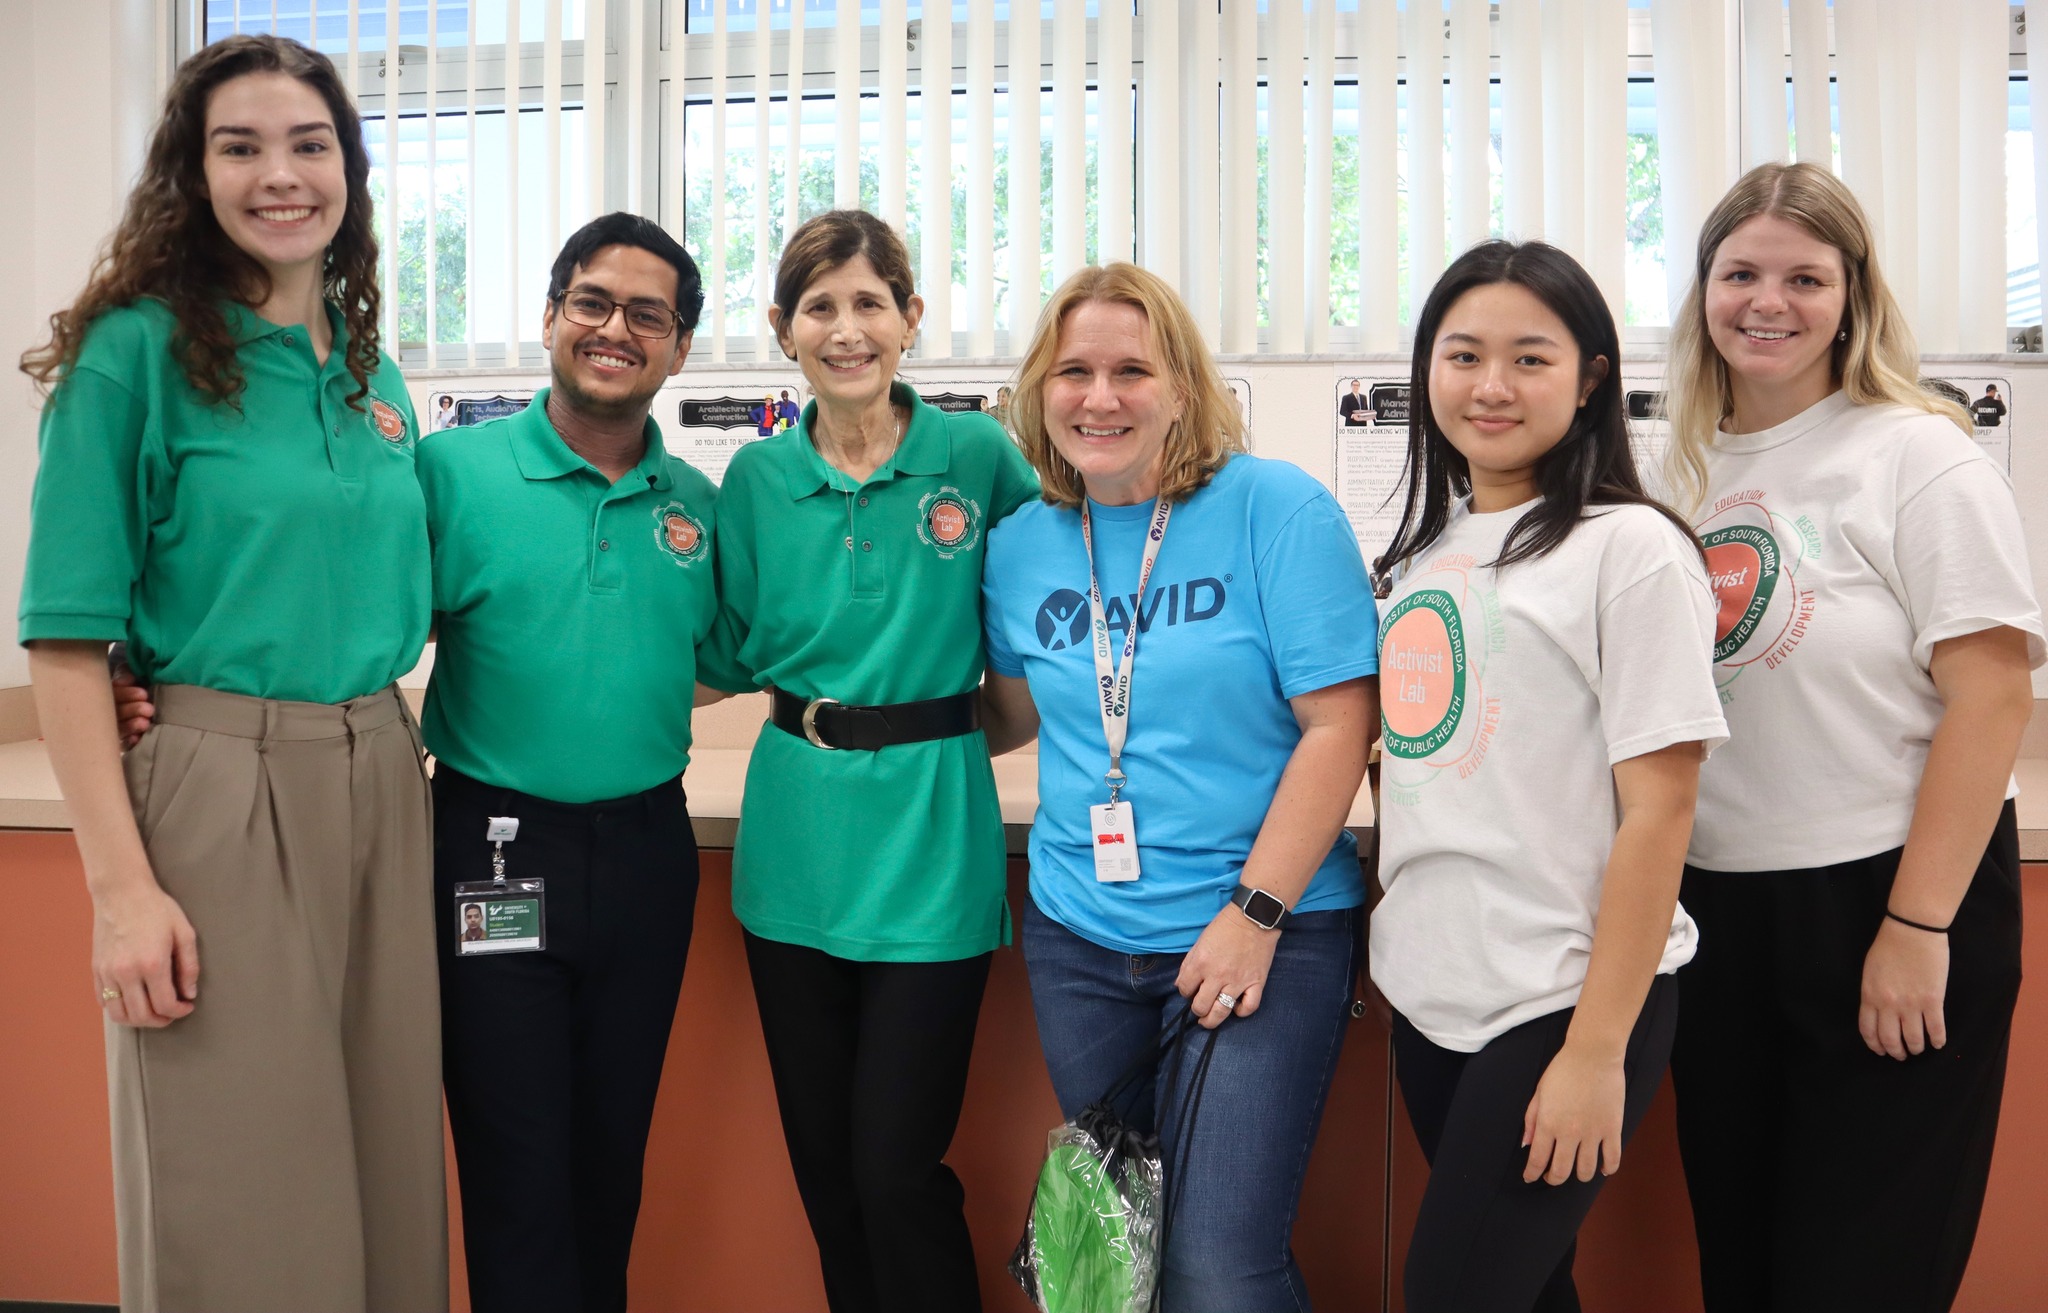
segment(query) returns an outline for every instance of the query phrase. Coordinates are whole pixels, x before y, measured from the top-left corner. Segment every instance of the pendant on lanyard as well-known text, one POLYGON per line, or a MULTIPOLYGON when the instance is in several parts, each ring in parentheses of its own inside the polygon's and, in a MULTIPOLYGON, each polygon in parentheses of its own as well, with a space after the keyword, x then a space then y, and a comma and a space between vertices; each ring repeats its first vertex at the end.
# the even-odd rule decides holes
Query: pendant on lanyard
POLYGON ((1081 509, 1081 522, 1090 575, 1089 600, 1098 698, 1109 755, 1109 767, 1104 777, 1109 789, 1109 802, 1090 807, 1096 879, 1101 882, 1128 882, 1139 878, 1139 858, 1131 804, 1118 797, 1129 780, 1121 768, 1121 757, 1127 741, 1132 677, 1143 597, 1162 545, 1172 503, 1159 497, 1147 534, 1138 585, 1128 622, 1120 669, 1113 664, 1106 613, 1093 559, 1091 519, 1085 501, 1081 509))

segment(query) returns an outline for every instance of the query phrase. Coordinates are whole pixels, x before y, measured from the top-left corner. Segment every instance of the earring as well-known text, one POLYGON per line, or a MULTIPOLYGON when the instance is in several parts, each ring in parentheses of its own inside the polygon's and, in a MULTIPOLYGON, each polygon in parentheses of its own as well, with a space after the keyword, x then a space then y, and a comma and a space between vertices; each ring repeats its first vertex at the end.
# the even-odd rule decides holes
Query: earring
POLYGON ((1839 342, 1847 342, 1849 335, 1847 328, 1838 331, 1836 340, 1839 342))

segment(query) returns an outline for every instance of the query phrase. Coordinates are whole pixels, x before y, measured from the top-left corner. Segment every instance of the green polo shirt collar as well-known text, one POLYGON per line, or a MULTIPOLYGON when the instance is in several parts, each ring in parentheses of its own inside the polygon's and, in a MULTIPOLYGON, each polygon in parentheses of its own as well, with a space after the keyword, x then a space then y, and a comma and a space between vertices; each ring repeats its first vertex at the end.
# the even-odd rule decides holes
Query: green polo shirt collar
MULTIPOLYGON (((889 460, 876 470, 867 482, 903 475, 935 475, 945 473, 950 464, 951 446, 947 433, 945 412, 922 402, 909 386, 897 381, 891 385, 891 401, 906 407, 911 418, 903 438, 889 460)), ((797 502, 835 486, 835 480, 847 482, 847 476, 833 468, 817 450, 810 437, 818 405, 814 399, 806 405, 797 423, 802 459, 787 466, 786 477, 790 497, 797 502)))
MULTIPOLYGON (((237 301, 226 300, 221 303, 226 324, 237 347, 259 340, 287 332, 292 326, 279 325, 262 318, 247 306, 237 301)), ((338 306, 323 299, 322 305, 333 334, 332 356, 344 358, 349 339, 344 318, 338 306)))
MULTIPOLYGON (((545 481, 583 470, 597 471, 562 440, 548 416, 546 405, 551 388, 540 389, 526 408, 510 419, 510 440, 514 458, 523 476, 530 481, 545 481)), ((633 472, 619 482, 668 492, 672 485, 672 476, 659 427, 650 415, 644 423, 645 448, 633 472)))

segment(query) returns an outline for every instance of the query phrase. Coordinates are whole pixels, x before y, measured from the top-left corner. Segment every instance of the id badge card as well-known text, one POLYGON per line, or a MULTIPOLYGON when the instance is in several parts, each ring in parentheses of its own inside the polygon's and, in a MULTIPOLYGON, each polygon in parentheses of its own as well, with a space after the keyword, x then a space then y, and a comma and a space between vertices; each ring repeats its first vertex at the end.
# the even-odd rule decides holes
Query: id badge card
POLYGON ((1096 880, 1106 883, 1135 881, 1141 876, 1131 803, 1123 801, 1090 806, 1096 880))
POLYGON ((502 881, 490 880, 458 883, 454 886, 456 938, 457 956, 540 951, 545 948, 544 880, 540 878, 515 878, 502 881))

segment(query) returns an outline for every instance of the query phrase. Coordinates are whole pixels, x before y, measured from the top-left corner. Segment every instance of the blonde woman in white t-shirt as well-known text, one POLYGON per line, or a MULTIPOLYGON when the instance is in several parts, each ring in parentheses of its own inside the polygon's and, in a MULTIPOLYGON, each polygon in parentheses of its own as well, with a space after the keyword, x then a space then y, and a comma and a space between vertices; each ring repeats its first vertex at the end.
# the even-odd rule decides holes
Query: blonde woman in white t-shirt
POLYGON ((1708 658, 1714 609, 1699 551, 1684 523, 1645 496, 1630 455, 1614 322, 1593 280, 1565 253, 1539 243, 1488 242, 1466 253, 1445 273, 1420 314, 1413 370, 1408 486, 1402 526, 1380 566, 1392 575, 1380 632, 1384 756, 1380 823, 1382 899, 1371 918, 1371 976, 1395 1008, 1394 1042, 1403 1097, 1432 1171, 1407 1256, 1404 1285, 1411 1313, 1561 1313, 1579 1308, 1571 1271, 1576 1232, 1663 1077, 1678 1012, 1672 973, 1693 954, 1696 931, 1676 900, 1702 754, 1725 737, 1708 658))
POLYGON ((2011 769, 2032 704, 2029 670, 2043 661, 2042 629, 2010 483, 1973 441, 1963 412, 1918 388, 1915 342, 1875 265, 1870 229, 1853 195, 1825 170, 1805 164, 1754 169, 1717 206, 1700 232, 1695 283, 1673 332, 1671 485, 1701 535, 1719 602, 1713 659, 1733 739, 1704 770, 1682 898, 1702 929, 1699 956, 1679 977, 1683 1005, 1673 1069, 1708 1310, 1947 1310, 1960 1284, 1985 1192, 2020 973, 2020 890, 2011 769))

